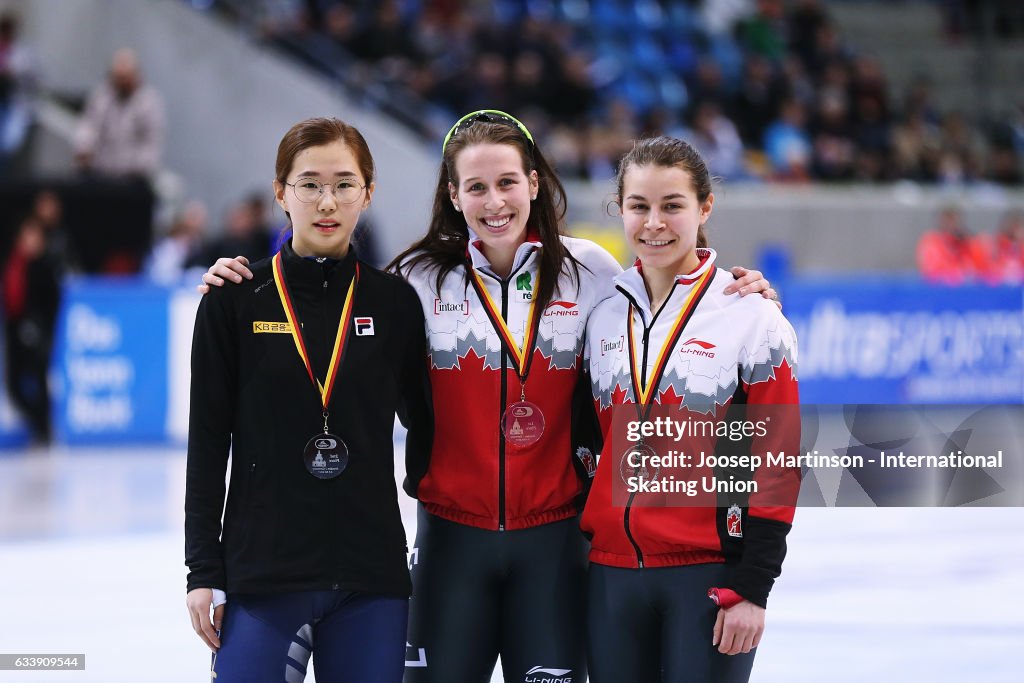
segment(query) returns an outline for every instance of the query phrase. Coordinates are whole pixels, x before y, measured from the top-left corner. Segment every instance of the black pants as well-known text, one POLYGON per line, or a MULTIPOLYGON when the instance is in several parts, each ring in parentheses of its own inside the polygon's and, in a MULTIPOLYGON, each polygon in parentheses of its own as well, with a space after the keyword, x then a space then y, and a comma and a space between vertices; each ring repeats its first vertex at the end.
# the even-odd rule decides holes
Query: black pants
POLYGON ((575 518, 524 530, 490 531, 454 523, 426 513, 421 506, 418 515, 418 530, 412 567, 413 591, 406 662, 406 683, 485 683, 489 680, 499 655, 506 681, 517 683, 554 680, 579 683, 586 679, 585 650, 586 543, 575 518))
POLYGON ((731 568, 722 564, 706 564, 663 568, 627 569, 591 564, 589 579, 588 614, 590 683, 745 683, 749 678, 756 649, 747 654, 723 655, 712 646, 713 630, 719 608, 706 596, 710 587, 727 586, 731 568))
POLYGON ((50 411, 50 400, 47 378, 52 340, 43 336, 39 331, 39 326, 25 321, 8 321, 5 325, 6 367, 6 380, 11 400, 22 415, 36 442, 49 443, 51 436, 50 411))

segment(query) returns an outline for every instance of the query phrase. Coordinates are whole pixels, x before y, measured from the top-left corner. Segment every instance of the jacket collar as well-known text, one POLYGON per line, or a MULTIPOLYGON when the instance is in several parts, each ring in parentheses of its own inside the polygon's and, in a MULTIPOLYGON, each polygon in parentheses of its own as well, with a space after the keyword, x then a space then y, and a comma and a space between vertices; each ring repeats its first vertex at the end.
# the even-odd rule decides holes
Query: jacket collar
MULTIPOLYGON (((627 269, 614 278, 614 285, 633 302, 641 311, 646 321, 653 317, 653 313, 650 309, 650 301, 642 274, 642 266, 638 258, 632 268, 627 269)), ((691 285, 709 269, 714 267, 717 256, 715 250, 708 248, 698 248, 696 252, 700 262, 697 268, 689 273, 676 275, 676 282, 687 287, 691 285)))
MULTIPOLYGON (((467 225, 468 238, 467 247, 467 256, 473 268, 497 277, 490 268, 491 264, 482 251, 482 241, 476 233, 467 225)), ((526 241, 518 247, 513 261, 512 272, 516 272, 526 263, 536 250, 543 246, 538 235, 531 231, 526 235, 526 241)))
POLYGON ((354 247, 350 244, 347 254, 332 266, 327 262, 322 262, 315 259, 300 256, 294 251, 291 238, 281 247, 282 263, 288 276, 301 279, 313 279, 322 280, 326 275, 340 276, 343 281, 347 282, 354 272, 356 262, 358 258, 354 247))

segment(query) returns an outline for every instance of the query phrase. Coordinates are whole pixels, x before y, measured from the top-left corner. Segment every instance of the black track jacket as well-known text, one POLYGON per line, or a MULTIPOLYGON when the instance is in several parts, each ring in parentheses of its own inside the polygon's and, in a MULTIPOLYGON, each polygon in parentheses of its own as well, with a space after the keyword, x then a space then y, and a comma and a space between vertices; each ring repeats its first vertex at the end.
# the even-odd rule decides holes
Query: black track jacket
MULTIPOLYGON (((413 288, 402 280, 361 263, 352 319, 372 317, 372 336, 365 320, 350 335, 330 402, 330 431, 346 441, 351 455, 347 469, 333 480, 316 480, 302 462, 305 443, 324 429, 320 400, 289 333, 268 331, 287 320, 273 278, 270 258, 252 265, 253 278, 240 285, 216 288, 203 298, 197 313, 192 350, 192 376, 185 507, 187 590, 205 586, 240 593, 335 589, 401 597, 410 594, 405 535, 400 515, 393 469, 393 426, 396 412, 409 430, 405 454, 411 468, 425 469, 433 433, 425 350, 424 316, 413 288), (225 509, 225 476, 230 449, 233 460, 225 509)), ((358 259, 351 248, 346 258, 332 267, 297 256, 288 242, 283 248, 283 268, 314 370, 321 383, 326 374, 345 296, 358 259)))

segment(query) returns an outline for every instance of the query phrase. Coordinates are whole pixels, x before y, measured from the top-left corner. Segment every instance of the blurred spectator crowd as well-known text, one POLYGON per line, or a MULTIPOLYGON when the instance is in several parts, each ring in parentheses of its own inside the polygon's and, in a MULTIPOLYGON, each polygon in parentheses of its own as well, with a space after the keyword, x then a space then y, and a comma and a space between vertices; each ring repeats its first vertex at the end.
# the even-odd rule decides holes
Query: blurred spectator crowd
POLYGON ((1023 183, 1024 127, 1020 121, 982 127, 958 111, 942 111, 933 103, 929 78, 922 76, 894 101, 879 61, 847 44, 820 0, 495 0, 489 3, 452 0, 264 0, 261 6, 246 5, 263 34, 385 101, 399 103, 407 121, 430 138, 439 138, 458 114, 477 108, 505 109, 524 119, 540 138, 563 177, 606 179, 634 137, 665 132, 691 140, 707 158, 713 173, 726 179, 759 179, 769 181, 887 181, 906 179, 928 183, 964 184, 983 180, 1009 186, 1023 183))
POLYGON ((953 286, 967 284, 1018 285, 1024 284, 1024 211, 1014 209, 1004 213, 994 234, 980 233, 974 234, 967 228, 961 208, 951 205, 941 209, 935 227, 922 235, 918 243, 916 256, 922 277, 930 283, 953 286))

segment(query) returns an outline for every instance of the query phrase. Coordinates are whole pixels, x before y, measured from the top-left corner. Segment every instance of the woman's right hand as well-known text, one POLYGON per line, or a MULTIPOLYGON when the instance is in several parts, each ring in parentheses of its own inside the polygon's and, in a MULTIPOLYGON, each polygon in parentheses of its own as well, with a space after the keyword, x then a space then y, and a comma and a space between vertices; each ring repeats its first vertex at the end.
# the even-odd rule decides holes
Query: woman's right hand
POLYGON ((241 282, 243 277, 250 280, 253 276, 252 272, 247 268, 249 261, 245 256, 238 256, 232 259, 220 257, 202 276, 203 284, 197 286, 197 291, 205 296, 210 290, 210 286, 222 287, 227 279, 237 284, 241 282))
POLYGON ((224 604, 220 605, 213 610, 212 621, 210 613, 213 600, 213 593, 211 588, 196 588, 188 592, 186 599, 186 604, 192 624, 193 629, 196 633, 214 653, 220 648, 220 641, 219 634, 223 620, 224 604))

